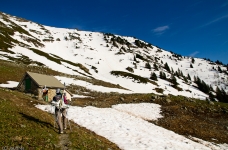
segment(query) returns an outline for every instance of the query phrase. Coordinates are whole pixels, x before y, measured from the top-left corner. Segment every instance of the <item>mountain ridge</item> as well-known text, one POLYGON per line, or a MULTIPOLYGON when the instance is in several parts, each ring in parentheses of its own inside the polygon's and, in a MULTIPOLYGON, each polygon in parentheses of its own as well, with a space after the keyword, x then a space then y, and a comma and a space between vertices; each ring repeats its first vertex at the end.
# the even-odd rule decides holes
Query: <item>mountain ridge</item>
POLYGON ((79 75, 89 78, 93 78, 121 86, 127 89, 122 93, 148 93, 181 95, 195 98, 216 100, 224 102, 228 102, 226 99, 228 90, 228 67, 220 62, 213 62, 207 59, 203 59, 184 56, 166 51, 156 46, 133 37, 122 36, 109 33, 82 31, 74 29, 57 28, 46 26, 28 21, 22 18, 14 17, 4 13, 0 13, 0 59, 9 60, 26 64, 47 67, 57 71, 73 75, 79 75), (157 77, 152 79, 152 74, 157 77))

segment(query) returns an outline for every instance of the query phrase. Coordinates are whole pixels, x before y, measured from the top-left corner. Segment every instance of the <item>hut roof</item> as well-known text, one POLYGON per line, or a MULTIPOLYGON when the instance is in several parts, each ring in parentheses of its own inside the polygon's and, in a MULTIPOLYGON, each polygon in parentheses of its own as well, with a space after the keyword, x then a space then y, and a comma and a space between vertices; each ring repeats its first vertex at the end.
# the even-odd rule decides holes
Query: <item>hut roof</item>
POLYGON ((57 79, 53 76, 52 76, 41 74, 29 72, 26 72, 26 74, 28 74, 37 84, 37 85, 41 86, 45 86, 46 84, 46 87, 60 88, 64 88, 64 85, 57 79))

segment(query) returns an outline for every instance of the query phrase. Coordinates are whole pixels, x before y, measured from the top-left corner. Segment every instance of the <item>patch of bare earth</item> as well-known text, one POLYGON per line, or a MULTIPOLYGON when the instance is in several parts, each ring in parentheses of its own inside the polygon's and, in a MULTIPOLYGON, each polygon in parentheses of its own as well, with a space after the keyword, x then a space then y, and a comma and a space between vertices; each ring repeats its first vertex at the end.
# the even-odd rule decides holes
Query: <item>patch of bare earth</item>
POLYGON ((56 146, 56 148, 60 148, 62 150, 70 150, 70 148, 69 148, 71 144, 69 137, 69 135, 67 134, 60 134, 59 137, 59 142, 56 146))

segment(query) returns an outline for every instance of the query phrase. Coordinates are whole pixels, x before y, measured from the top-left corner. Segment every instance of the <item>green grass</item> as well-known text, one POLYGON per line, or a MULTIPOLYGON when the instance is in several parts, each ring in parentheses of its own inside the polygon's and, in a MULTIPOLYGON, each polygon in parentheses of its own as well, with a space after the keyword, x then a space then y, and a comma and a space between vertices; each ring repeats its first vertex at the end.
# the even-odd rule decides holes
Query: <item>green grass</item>
POLYGON ((116 76, 120 76, 127 77, 131 78, 139 82, 140 83, 145 83, 145 85, 148 81, 148 79, 142 77, 137 75, 126 72, 120 71, 111 71, 111 74, 116 76))
MULTIPOLYGON (((0 33, 1 31, 0 38, 0 50, 5 52, 7 53, 14 54, 14 52, 9 50, 9 49, 14 47, 17 44, 23 47, 27 48, 31 50, 35 53, 41 56, 43 56, 50 60, 55 62, 59 64, 61 64, 61 61, 65 62, 71 65, 78 67, 84 71, 88 74, 90 74, 89 69, 79 63, 75 63, 67 60, 65 60, 59 57, 53 57, 49 55, 49 54, 42 51, 34 48, 30 48, 30 46, 22 42, 20 42, 16 40, 11 37, 16 31, 22 34, 24 38, 24 35, 28 35, 23 39, 30 43, 32 43, 37 47, 44 47, 44 43, 43 45, 40 40, 34 37, 27 31, 13 22, 9 20, 7 16, 3 15, 4 16, 3 19, 8 22, 10 23, 10 27, 6 26, 3 22, 0 22, 0 33), (34 38, 29 38, 32 37, 34 38)), ((3 55, 11 60, 12 60, 23 63, 27 65, 31 64, 29 63, 33 63, 35 62, 29 59, 30 58, 25 58, 25 56, 24 56, 20 59, 13 58, 9 56, 5 55, 3 55)), ((42 40, 44 41, 54 41, 52 36, 47 39, 42 40)), ((47 33, 51 33, 43 27, 41 28, 47 33)), ((79 38, 80 41, 80 38, 78 37, 74 37, 77 39, 79 38)), ((73 37, 75 36, 71 35, 73 39, 73 37)), ((35 32, 34 30, 31 31, 35 32)))
POLYGON ((27 31, 20 26, 19 26, 15 23, 9 20, 7 16, 3 15, 4 16, 3 19, 9 23, 10 23, 10 25, 6 25, 2 22, 0 22, 0 33, 1 31, 0 38, 0 49, 3 51, 9 52, 8 49, 13 47, 16 43, 17 44, 21 46, 26 48, 30 47, 30 46, 11 37, 13 34, 14 36, 14 32, 18 32, 22 34, 22 36, 26 35, 26 39, 25 40, 30 43, 32 43, 36 46, 42 47, 44 46, 39 40, 34 37, 27 31), (29 38, 32 37, 34 38, 29 38))
POLYGON ((72 65, 76 67, 78 67, 87 73, 90 74, 89 69, 82 65, 83 64, 78 63, 74 63, 70 61, 62 59, 61 61, 65 62, 72 65))
MULTIPOLYGON (((19 64, 16 60, 17 63, 7 61, 3 60, 0 60, 0 83, 6 83, 6 81, 15 81, 19 82, 23 76, 26 71, 28 71, 32 72, 45 74, 52 75, 59 75, 62 73, 55 71, 54 71, 48 68, 45 68, 37 66, 32 66, 26 65, 22 63, 23 64, 19 64)), ((15 61, 14 59, 13 61, 15 61)))
POLYGON ((43 149, 41 148, 54 149, 54 144, 58 142, 58 135, 55 130, 53 130, 51 122, 52 117, 44 112, 33 107, 32 102, 30 102, 28 98, 24 97, 20 93, 12 91, 13 92, 6 92, 0 88, 0 95, 4 96, 4 98, 0 100, 0 119, 1 117, 0 124, 0 147, 7 146, 13 147, 21 145, 26 149, 43 149), (25 103, 32 103, 29 105, 25 103))
MULTIPOLYGON (((15 91, 9 91, 0 87, 0 96, 1 94, 0 103, 0 148, 5 146, 12 147, 21 146, 25 149, 59 149, 59 139, 58 129, 53 127, 53 115, 38 109, 34 105, 39 104, 45 104, 45 102, 36 100, 22 93, 15 91)), ((93 132, 90 131, 71 122, 72 132, 68 129, 65 134, 69 134, 69 138, 68 140, 71 144, 67 147, 74 149, 82 149, 86 150, 88 149, 92 150, 97 149, 107 149, 109 148, 114 150, 119 149, 117 146, 106 139, 97 135, 93 132)))
POLYGON ((55 58, 44 52, 40 50, 34 48, 30 48, 30 50, 31 50, 35 53, 41 56, 43 56, 47 58, 47 59, 55 62, 59 64, 61 64, 61 63, 60 59, 55 58))
POLYGON ((50 55, 56 56, 54 57, 50 56, 49 54, 37 49, 33 48, 28 48, 31 50, 35 53, 41 56, 43 56, 50 60, 55 62, 59 64, 61 64, 61 60, 63 62, 65 62, 73 66, 78 67, 87 73, 90 74, 89 69, 86 68, 86 67, 79 63, 74 63, 70 61, 63 59, 59 57, 56 57, 57 56, 52 54, 50 55))
POLYGON ((77 125, 75 127, 74 125, 75 132, 71 132, 69 135, 70 140, 73 141, 71 147, 72 149, 89 150, 105 150, 110 149, 114 150, 119 149, 116 145, 107 140, 103 137, 97 135, 93 132, 90 131, 85 128, 81 127, 77 125))
MULTIPOLYGON (((227 126, 228 109, 228 105, 224 103, 216 103, 213 105, 208 104, 208 102, 191 98, 190 99, 183 96, 175 96, 171 95, 167 96, 161 96, 152 101, 152 97, 155 97, 155 94, 129 94, 107 93, 88 91, 83 87, 77 87, 69 86, 68 89, 73 91, 79 90, 84 94, 83 92, 89 92, 88 96, 92 96, 94 98, 88 98, 78 99, 72 102, 73 105, 82 106, 92 106, 104 108, 111 107, 112 105, 124 103, 132 103, 151 102, 159 104, 162 106, 162 113, 165 117, 160 119, 156 124, 182 135, 189 135, 210 141, 212 138, 216 138, 218 143, 224 142, 228 140, 227 134, 221 134, 226 131, 224 127, 227 126), (171 99, 170 103, 166 103, 166 99, 171 99), (123 102, 121 99, 123 97, 123 102)), ((0 88, 0 146, 22 146, 26 149, 54 149, 55 145, 59 143, 59 136, 56 129, 53 128, 53 116, 34 107, 34 104, 42 103, 42 101, 38 101, 17 91, 7 91, 0 88)), ((71 124, 72 128, 72 132, 66 131, 69 135, 69 140, 72 144, 68 148, 77 149, 107 149, 109 148, 113 150, 118 149, 117 146, 104 138, 99 136, 92 132, 72 122, 71 124)), ((0 60, 0 83, 5 82, 10 80, 15 81, 19 81, 24 74, 24 71, 29 71, 53 75, 65 75, 47 68, 15 64, 11 62, 0 60)), ((97 84, 107 84, 107 86, 116 86, 105 83, 96 80, 97 84)), ((67 77, 74 77, 83 80, 83 78, 78 76, 69 76, 67 77)), ((94 81, 91 78, 91 83, 94 81)))

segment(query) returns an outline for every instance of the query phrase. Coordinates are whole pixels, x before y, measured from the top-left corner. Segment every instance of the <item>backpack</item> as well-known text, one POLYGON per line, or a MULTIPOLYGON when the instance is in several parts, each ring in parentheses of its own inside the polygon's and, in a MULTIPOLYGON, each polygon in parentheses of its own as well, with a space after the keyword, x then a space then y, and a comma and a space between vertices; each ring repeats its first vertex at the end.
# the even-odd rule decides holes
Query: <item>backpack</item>
POLYGON ((66 98, 66 96, 64 96, 63 99, 64 99, 64 103, 67 104, 68 104, 68 102, 66 98))
POLYGON ((63 97, 61 95, 56 95, 53 97, 53 101, 59 102, 58 101, 63 97))

